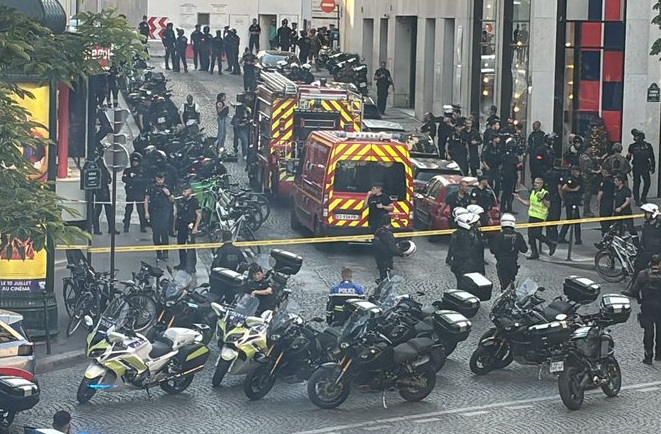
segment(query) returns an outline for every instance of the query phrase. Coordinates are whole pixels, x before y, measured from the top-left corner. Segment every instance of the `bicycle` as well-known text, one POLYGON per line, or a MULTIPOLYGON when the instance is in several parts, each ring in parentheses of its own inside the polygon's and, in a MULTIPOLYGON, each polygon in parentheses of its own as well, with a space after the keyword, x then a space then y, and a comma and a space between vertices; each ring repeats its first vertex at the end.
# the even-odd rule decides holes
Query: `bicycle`
POLYGON ((96 272, 93 267, 89 266, 84 256, 80 250, 67 250, 66 252, 68 263, 67 267, 70 271, 71 275, 67 277, 63 278, 63 296, 65 304, 65 310, 71 319, 74 315, 75 307, 82 294, 89 291, 96 292, 102 295, 109 293, 109 283, 110 272, 96 272))
POLYGON ((625 236, 618 235, 618 226, 614 224, 604 236, 601 242, 596 245, 599 250, 595 257, 595 266, 599 275, 608 282, 615 283, 621 282, 635 275, 634 261, 638 251, 631 235, 625 236))

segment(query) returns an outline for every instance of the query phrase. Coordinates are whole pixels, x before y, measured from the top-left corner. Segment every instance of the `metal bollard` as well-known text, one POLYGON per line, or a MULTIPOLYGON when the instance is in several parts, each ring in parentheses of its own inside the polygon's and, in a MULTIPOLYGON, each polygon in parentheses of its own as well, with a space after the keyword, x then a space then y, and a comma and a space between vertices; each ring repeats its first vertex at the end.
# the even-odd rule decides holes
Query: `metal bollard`
POLYGON ((47 291, 43 291, 43 296, 44 316, 45 322, 46 344, 46 350, 48 355, 52 354, 51 353, 51 337, 49 321, 49 316, 47 302, 47 291))

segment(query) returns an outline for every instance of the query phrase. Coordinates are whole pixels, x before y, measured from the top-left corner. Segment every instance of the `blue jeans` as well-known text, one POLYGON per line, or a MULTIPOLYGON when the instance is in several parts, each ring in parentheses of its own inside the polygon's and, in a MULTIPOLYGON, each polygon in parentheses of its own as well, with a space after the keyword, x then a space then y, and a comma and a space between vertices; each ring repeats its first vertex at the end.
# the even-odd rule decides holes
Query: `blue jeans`
POLYGON ((248 127, 237 127, 236 130, 237 137, 240 143, 242 154, 245 158, 247 158, 249 142, 249 131, 248 127))
POLYGON ((216 146, 219 147, 224 147, 225 143, 227 129, 226 128, 226 123, 227 117, 225 117, 221 118, 217 116, 218 131, 217 135, 216 146))

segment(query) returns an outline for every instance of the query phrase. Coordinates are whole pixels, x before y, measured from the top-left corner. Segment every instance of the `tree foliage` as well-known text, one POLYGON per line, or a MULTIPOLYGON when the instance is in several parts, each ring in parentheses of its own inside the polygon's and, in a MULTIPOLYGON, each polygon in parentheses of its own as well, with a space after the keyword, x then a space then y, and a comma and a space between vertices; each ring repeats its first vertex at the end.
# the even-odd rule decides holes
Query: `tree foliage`
MULTIPOLYGON (((653 7, 657 14, 651 21, 651 23, 661 28, 661 0, 659 0, 653 7)), ((650 55, 657 55, 661 54, 661 38, 659 38, 653 42, 650 52, 650 55)))
POLYGON ((15 79, 26 74, 36 82, 53 86, 63 83, 70 85, 85 77, 103 72, 99 62, 92 58, 92 51, 99 47, 113 49, 112 63, 130 64, 136 56, 144 56, 143 45, 137 32, 129 26, 125 19, 116 15, 114 10, 108 10, 97 13, 80 13, 77 32, 55 35, 37 22, 12 8, 0 7, 0 252, 5 251, 8 257, 12 257, 12 249, 19 249, 20 256, 25 257, 24 247, 17 240, 32 240, 35 251, 44 248, 49 240, 54 243, 68 243, 88 237, 85 233, 63 223, 63 212, 74 212, 65 206, 61 198, 51 189, 52 185, 29 178, 37 172, 23 154, 24 147, 36 149, 40 146, 48 146, 48 141, 34 136, 33 129, 46 126, 30 121, 30 114, 15 101, 15 96, 22 98, 35 98, 32 94, 21 89, 15 79))

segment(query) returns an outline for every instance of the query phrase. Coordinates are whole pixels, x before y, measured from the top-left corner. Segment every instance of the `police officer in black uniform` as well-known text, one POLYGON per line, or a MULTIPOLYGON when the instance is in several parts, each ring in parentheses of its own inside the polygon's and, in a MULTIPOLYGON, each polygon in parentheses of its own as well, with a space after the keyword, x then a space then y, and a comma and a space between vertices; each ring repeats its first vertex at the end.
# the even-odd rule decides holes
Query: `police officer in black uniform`
POLYGON ((118 94, 119 90, 119 86, 120 72, 118 66, 113 64, 110 68, 107 76, 108 90, 107 100, 109 105, 112 97, 113 108, 119 106, 118 94))
MULTIPOLYGON (((221 238, 222 245, 215 253, 211 268, 224 268, 241 272, 240 267, 247 262, 242 251, 232 243, 233 236, 230 231, 222 231, 221 238)), ((232 289, 211 278, 210 280, 211 286, 210 291, 214 294, 220 296, 219 303, 232 303, 236 295, 232 289)))
POLYGON ((630 292, 624 291, 623 294, 636 298, 641 305, 641 312, 639 315, 639 322, 644 331, 643 341, 644 349, 644 355, 643 364, 652 365, 652 356, 657 361, 661 361, 661 255, 653 255, 649 264, 650 268, 642 271, 637 276, 630 292), (654 346, 656 342, 656 351, 654 351, 654 346))
POLYGON ((501 231, 492 238, 490 245, 490 250, 497 260, 496 267, 497 273, 501 287, 501 291, 505 291, 510 284, 515 280, 519 268, 518 261, 519 253, 525 253, 529 250, 527 244, 523 236, 515 230, 516 220, 512 214, 506 213, 501 216, 501 231))
POLYGON ((469 174, 468 157, 468 149, 466 139, 468 138, 464 135, 465 121, 464 117, 457 119, 454 130, 447 140, 447 154, 446 158, 455 161, 459 166, 463 174, 469 174))
POLYGON ((112 176, 106 165, 104 160, 101 156, 103 155, 103 147, 100 145, 96 152, 95 162, 101 171, 101 188, 94 191, 94 198, 93 231, 95 235, 101 235, 102 233, 100 229, 100 216, 103 208, 108 224, 108 233, 115 231, 115 234, 119 234, 115 227, 115 215, 114 210, 111 204, 110 190, 109 186, 112 180, 112 176))
POLYGON ((634 128, 631 132, 635 142, 631 144, 628 149, 627 159, 631 160, 634 183, 633 188, 633 196, 637 206, 641 206, 642 204, 647 202, 647 196, 650 186, 650 173, 654 175, 656 163, 653 148, 650 143, 645 141, 645 133, 634 128), (643 189, 641 194, 640 187, 641 177, 643 182, 643 189))
MULTIPOLYGON (((501 170, 503 151, 501 143, 501 137, 499 133, 497 133, 497 129, 493 129, 490 133, 485 132, 484 137, 484 144, 481 157, 483 172, 489 179, 489 183, 497 197, 500 193, 501 189, 501 170)), ((499 124, 498 122, 494 126, 499 124)))
POLYGON ((257 62, 257 57, 246 47, 240 63, 243 67, 244 74, 243 79, 245 92, 251 92, 255 91, 257 84, 255 70, 255 66, 257 62))
POLYGON ((373 250, 377 267, 379 272, 379 276, 377 284, 388 277, 388 271, 393 270, 393 256, 404 256, 397 246, 392 229, 390 216, 387 214, 382 214, 380 218, 381 225, 375 232, 373 242, 373 250))
POLYGON ((373 233, 382 226, 383 217, 389 214, 395 208, 390 197, 383 192, 384 184, 381 182, 374 182, 371 189, 367 194, 365 200, 365 207, 369 207, 368 220, 370 229, 373 233))
POLYGON ((194 67, 197 71, 199 65, 198 60, 200 57, 199 53, 200 47, 200 42, 202 34, 200 30, 201 27, 200 24, 196 24, 195 29, 190 36, 190 40, 192 44, 193 52, 193 61, 194 67))
POLYGON ((480 217, 480 222, 482 226, 487 226, 489 222, 489 213, 495 204, 495 199, 491 190, 489 190, 488 177, 484 175, 480 175, 478 178, 478 185, 470 191, 470 203, 473 204, 479 205, 484 211, 480 217))
MULTIPOLYGON (((155 182, 147 190, 145 197, 145 201, 146 219, 151 222, 154 246, 163 245, 169 245, 169 239, 168 234, 170 229, 173 213, 173 209, 172 205, 175 200, 172 189, 165 183, 165 172, 158 172, 155 178, 155 182)), ((168 251, 157 250, 157 260, 168 260, 168 251)))
POLYGON ((467 143, 469 151, 469 161, 470 173, 473 177, 477 176, 477 171, 480 167, 480 162, 479 147, 482 143, 482 138, 478 130, 474 128, 474 119, 470 117, 465 120, 465 128, 463 132, 465 137, 464 141, 467 143))
MULTIPOLYGON (((562 162, 560 158, 554 159, 552 168, 547 172, 543 178, 545 181, 545 189, 550 193, 548 194, 550 204, 549 211, 546 221, 551 222, 560 220, 562 209, 562 197, 560 191, 561 186, 564 182, 566 175, 565 171, 562 167, 562 162)), ((558 239, 558 230, 557 225, 546 226, 546 236, 552 241, 557 243, 558 239)))
MULTIPOLYGON (((580 167, 573 166, 569 177, 564 180, 561 189, 565 206, 567 220, 573 220, 580 219, 580 208, 583 191, 583 184, 580 167)), ((574 244, 578 245, 582 244, 580 224, 573 224, 574 234, 574 244)), ((565 238, 571 225, 564 224, 561 229, 558 241, 559 244, 568 243, 565 238)))
POLYGON ((232 28, 228 34, 225 40, 227 48, 228 58, 228 63, 231 68, 231 74, 236 75, 241 75, 241 69, 239 63, 239 54, 240 38, 237 33, 236 29, 232 28))
POLYGON ((169 61, 171 60, 174 68, 175 60, 176 46, 176 38, 175 33, 173 27, 173 23, 167 23, 166 28, 163 33, 162 42, 165 48, 165 62, 166 70, 170 70, 169 61))
POLYGON ((222 76, 222 56, 225 46, 225 42, 223 38, 220 30, 216 30, 216 35, 211 42, 211 55, 210 74, 213 74, 216 63, 218 63, 218 74, 222 76))
MULTIPOLYGON (((609 169, 605 167, 602 167, 601 174, 601 181, 598 188, 597 199, 599 206, 599 217, 608 217, 612 216, 615 208, 614 202, 616 189, 614 180, 609 169)), ((600 221, 602 237, 608 230, 613 222, 607 221, 600 221)))
POLYGON ((501 205, 501 212, 512 213, 512 207, 515 190, 521 168, 520 159, 516 142, 514 138, 510 137, 506 139, 505 146, 505 152, 502 156, 501 173, 502 184, 501 205))
POLYGON ((188 95, 184 104, 182 108, 181 119, 183 125, 189 125, 189 121, 199 124, 200 122, 200 111, 198 105, 194 101, 192 95, 188 95))
POLYGON ((144 205, 145 193, 148 181, 144 172, 142 165, 142 158, 141 154, 137 152, 133 152, 130 156, 130 166, 123 171, 122 177, 122 181, 125 185, 126 199, 124 218, 124 233, 128 233, 129 231, 131 217, 135 203, 140 224, 140 231, 144 233, 146 230, 147 222, 145 218, 145 210, 144 205))
MULTIPOLYGON (((184 185, 182 189, 182 197, 177 203, 177 216, 176 220, 177 244, 183 245, 188 243, 190 238, 190 243, 195 243, 195 235, 197 234, 202 216, 201 208, 197 199, 192 194, 192 189, 190 185, 184 185)), ((179 256, 180 262, 175 268, 187 271, 189 273, 194 273, 196 265, 196 257, 195 250, 179 249, 179 256)))
POLYGON ((199 44, 200 68, 199 70, 207 72, 209 71, 209 67, 211 43, 213 37, 210 33, 210 29, 208 25, 203 28, 203 32, 200 36, 199 44))
POLYGON ((457 216, 456 221, 458 228, 451 236, 446 263, 451 265, 451 271, 455 275, 458 285, 464 274, 475 272, 484 274, 485 270, 484 255, 484 241, 479 230, 473 226, 479 221, 479 215, 468 213, 457 216))
POLYGON ((530 136, 529 141, 530 148, 529 159, 531 177, 533 181, 540 176, 542 179, 553 166, 553 145, 558 136, 554 133, 550 133, 545 135, 540 131, 533 131, 530 136))
POLYGON ((273 289, 273 287, 269 279, 267 279, 263 270, 259 265, 254 263, 250 265, 249 273, 250 279, 248 289, 250 295, 256 297, 260 303, 256 315, 260 315, 267 310, 274 310, 277 306, 277 299, 273 289))
POLYGON ((439 123, 437 130, 438 140, 438 146, 439 158, 443 159, 446 158, 446 147, 447 141, 450 136, 454 131, 454 120, 452 116, 452 106, 447 105, 443 107, 444 115, 434 120, 439 123))
POLYGON ((186 56, 187 56, 186 52, 188 45, 188 40, 184 33, 184 29, 177 29, 177 33, 175 57, 174 62, 173 69, 175 72, 179 72, 182 65, 185 73, 189 72, 188 71, 187 62, 186 56))

